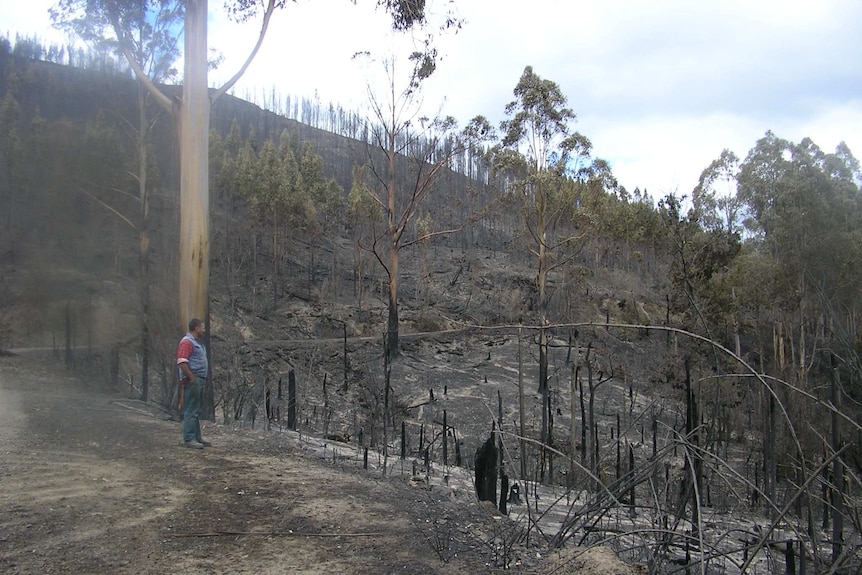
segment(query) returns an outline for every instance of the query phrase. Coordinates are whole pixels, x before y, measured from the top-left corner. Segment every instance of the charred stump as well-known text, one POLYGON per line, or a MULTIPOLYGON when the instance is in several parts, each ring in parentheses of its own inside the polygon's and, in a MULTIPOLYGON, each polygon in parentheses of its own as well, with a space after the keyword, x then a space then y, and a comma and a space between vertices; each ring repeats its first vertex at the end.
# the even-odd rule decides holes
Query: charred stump
POLYGON ((296 413, 296 380, 294 371, 290 370, 288 374, 288 429, 294 431, 297 429, 296 413))
POLYGON ((497 470, 498 452, 493 432, 490 437, 477 449, 475 460, 475 473, 476 481, 475 485, 478 498, 479 501, 490 501, 497 504, 496 492, 497 470))

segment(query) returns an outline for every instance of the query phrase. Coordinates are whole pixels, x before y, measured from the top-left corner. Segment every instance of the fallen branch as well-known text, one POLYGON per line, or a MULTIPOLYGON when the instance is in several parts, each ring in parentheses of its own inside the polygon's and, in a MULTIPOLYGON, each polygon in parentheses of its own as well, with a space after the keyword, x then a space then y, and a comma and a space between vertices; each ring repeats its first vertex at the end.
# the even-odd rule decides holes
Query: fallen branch
POLYGON ((212 530, 214 531, 182 533, 172 533, 171 536, 178 538, 207 537, 232 536, 270 536, 293 537, 364 537, 383 536, 384 534, 380 532, 335 533, 306 533, 290 531, 238 531, 212 530))

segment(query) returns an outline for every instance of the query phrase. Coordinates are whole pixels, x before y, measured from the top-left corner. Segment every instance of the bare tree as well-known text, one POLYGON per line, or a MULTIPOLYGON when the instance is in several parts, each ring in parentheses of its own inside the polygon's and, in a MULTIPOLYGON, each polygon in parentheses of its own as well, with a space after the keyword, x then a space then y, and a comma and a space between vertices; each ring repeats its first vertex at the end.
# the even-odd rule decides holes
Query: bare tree
POLYGON ((372 197, 380 207, 385 217, 384 226, 368 246, 385 272, 388 280, 388 310, 387 335, 390 358, 395 359, 398 354, 399 319, 398 304, 400 253, 404 248, 424 242, 433 237, 454 232, 461 228, 438 229, 418 234, 411 224, 425 201, 437 188, 438 179, 442 172, 449 168, 453 159, 493 137, 493 130, 485 117, 477 116, 463 129, 459 129, 454 117, 428 118, 420 115, 419 91, 422 81, 432 73, 435 65, 433 49, 412 54, 407 79, 400 85, 396 60, 392 57, 383 63, 386 79, 386 91, 381 95, 369 84, 368 95, 375 123, 371 126, 371 145, 368 150, 368 160, 374 184, 366 186, 372 197), (378 161, 377 150, 382 152, 383 162, 378 161))

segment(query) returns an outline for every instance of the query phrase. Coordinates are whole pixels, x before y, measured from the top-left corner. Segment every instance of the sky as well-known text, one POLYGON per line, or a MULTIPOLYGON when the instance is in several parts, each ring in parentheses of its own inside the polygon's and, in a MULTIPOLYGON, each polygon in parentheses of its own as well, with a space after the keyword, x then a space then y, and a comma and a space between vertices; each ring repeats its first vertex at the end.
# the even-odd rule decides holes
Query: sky
MULTIPOLYGON (((498 125, 525 66, 532 66, 535 73, 558 84, 578 118, 573 128, 592 140, 594 156, 608 160, 619 182, 631 192, 636 186, 657 200, 670 192, 689 196, 704 168, 726 148, 743 158, 767 130, 795 143, 808 136, 823 149, 831 152, 843 140, 862 159, 862 3, 857 0, 650 0, 530 0, 456 0, 451 3, 464 22, 460 30, 437 38, 442 61, 421 92, 425 114, 453 115, 462 125, 479 113, 498 125)), ((313 96, 361 112, 367 107, 369 85, 381 85, 373 78, 374 65, 357 63, 352 54, 367 50, 374 58, 394 54, 404 62, 415 39, 391 36, 388 16, 371 0, 297 0, 274 14, 262 48, 233 93, 258 98, 264 93, 313 96)), ((221 66, 210 74, 211 85, 219 85, 237 71, 253 46, 259 29, 259 20, 237 25, 225 16, 221 0, 210 0, 209 44, 225 58, 221 66)), ((47 10, 55 0, 0 3, 0 33, 64 39, 51 25, 47 10)), ((434 15, 450 5, 447 0, 427 0, 434 15)))

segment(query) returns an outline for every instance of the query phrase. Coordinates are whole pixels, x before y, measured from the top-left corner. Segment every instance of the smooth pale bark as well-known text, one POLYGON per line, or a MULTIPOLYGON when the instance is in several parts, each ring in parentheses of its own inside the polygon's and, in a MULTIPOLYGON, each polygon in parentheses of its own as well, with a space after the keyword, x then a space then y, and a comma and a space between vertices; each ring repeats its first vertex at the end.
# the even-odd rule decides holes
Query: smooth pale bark
POLYGON ((210 103, 207 87, 207 0, 188 0, 186 5, 185 32, 185 72, 183 88, 183 98, 179 108, 181 173, 180 199, 179 310, 180 327, 184 330, 191 318, 207 319, 208 315, 209 243, 209 221, 208 156, 210 103))
POLYGON ((256 45, 239 71, 210 97, 208 90, 207 32, 208 0, 186 0, 184 23, 184 80, 181 100, 171 99, 148 77, 127 47, 120 47, 139 80, 145 85, 158 104, 178 118, 180 147, 180 235, 179 258, 179 294, 178 317, 180 331, 185 331, 189 320, 193 318, 208 319, 209 303, 208 289, 209 277, 209 127, 211 103, 230 89, 244 73, 260 48, 275 6, 274 0, 267 0, 261 29, 256 45))

